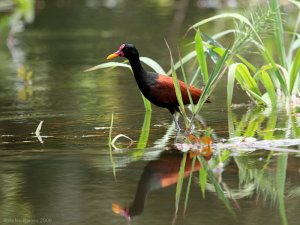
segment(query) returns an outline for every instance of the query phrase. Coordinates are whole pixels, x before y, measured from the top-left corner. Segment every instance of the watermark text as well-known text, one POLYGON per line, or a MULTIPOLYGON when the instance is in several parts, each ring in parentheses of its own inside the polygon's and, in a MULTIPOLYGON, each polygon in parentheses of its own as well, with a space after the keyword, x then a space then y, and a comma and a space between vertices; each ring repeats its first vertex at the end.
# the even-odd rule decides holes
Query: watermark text
POLYGON ((3 218, 2 221, 5 224, 36 224, 48 224, 52 223, 52 218, 43 217, 41 218, 20 218, 16 217, 14 218, 3 218))

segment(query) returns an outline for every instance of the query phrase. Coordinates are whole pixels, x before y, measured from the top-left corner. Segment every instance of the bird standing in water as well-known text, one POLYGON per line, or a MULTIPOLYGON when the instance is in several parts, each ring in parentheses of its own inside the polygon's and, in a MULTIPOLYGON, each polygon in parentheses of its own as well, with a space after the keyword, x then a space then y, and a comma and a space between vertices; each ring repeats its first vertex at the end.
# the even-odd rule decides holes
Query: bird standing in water
MULTIPOLYGON (((160 74, 153 72, 148 72, 144 70, 141 64, 138 51, 134 45, 130 44, 122 44, 117 51, 109 55, 106 59, 112 59, 118 57, 118 56, 127 58, 129 61, 136 81, 140 90, 145 97, 152 103, 157 106, 167 108, 171 113, 174 119, 177 130, 181 130, 175 116, 176 111, 180 113, 179 104, 177 99, 174 85, 174 81, 172 77, 160 74)), ((178 80, 181 91, 183 103, 185 104, 190 104, 186 85, 182 80, 178 80)), ((197 103, 202 93, 202 90, 192 86, 189 86, 188 88, 192 98, 193 103, 197 103)), ((210 102, 207 99, 206 102, 210 102)))

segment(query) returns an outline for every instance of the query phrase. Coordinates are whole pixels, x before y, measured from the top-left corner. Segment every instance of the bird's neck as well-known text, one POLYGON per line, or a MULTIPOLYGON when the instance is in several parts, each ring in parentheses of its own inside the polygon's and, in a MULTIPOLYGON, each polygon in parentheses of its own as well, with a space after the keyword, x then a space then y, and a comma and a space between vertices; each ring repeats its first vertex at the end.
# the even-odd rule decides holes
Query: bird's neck
POLYGON ((146 87, 145 86, 147 83, 147 73, 142 66, 140 61, 139 56, 135 56, 137 57, 131 58, 129 60, 130 64, 134 75, 137 83, 141 90, 146 87))
POLYGON ((143 173, 139 181, 137 189, 134 200, 129 208, 129 213, 131 217, 133 217, 142 214, 144 207, 145 201, 148 194, 148 193, 161 187, 160 183, 159 176, 157 176, 156 171, 150 168, 149 167, 149 163, 145 168, 143 173))

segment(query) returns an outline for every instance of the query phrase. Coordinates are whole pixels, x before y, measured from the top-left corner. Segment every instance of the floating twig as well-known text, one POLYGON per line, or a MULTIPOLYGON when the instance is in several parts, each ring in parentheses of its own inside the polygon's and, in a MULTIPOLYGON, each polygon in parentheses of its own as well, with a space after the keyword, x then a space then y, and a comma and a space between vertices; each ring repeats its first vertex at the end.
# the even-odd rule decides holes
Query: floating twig
POLYGON ((35 133, 36 136, 41 144, 45 143, 44 142, 41 135, 40 134, 41 129, 43 122, 44 121, 40 121, 39 125, 38 125, 36 130, 35 133))

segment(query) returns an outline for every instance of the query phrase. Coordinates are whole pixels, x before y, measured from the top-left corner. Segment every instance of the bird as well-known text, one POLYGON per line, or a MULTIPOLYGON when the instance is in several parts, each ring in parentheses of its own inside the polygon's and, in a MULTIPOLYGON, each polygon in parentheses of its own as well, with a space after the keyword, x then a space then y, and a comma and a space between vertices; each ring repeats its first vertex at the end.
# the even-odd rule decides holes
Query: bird
MULTIPOLYGON (((182 153, 177 151, 176 149, 171 149, 168 151, 163 151, 159 158, 154 160, 149 161, 144 168, 143 172, 139 180, 136 191, 135 196, 132 202, 129 207, 125 207, 117 203, 112 203, 112 208, 113 212, 121 216, 125 217, 129 221, 135 217, 142 214, 144 210, 145 203, 150 193, 156 190, 166 188, 177 183, 180 178, 179 170, 182 162, 182 153)), ((186 157, 184 172, 182 177, 189 177, 190 173, 198 171, 202 169, 201 163, 197 160, 193 165, 193 159, 195 156, 195 152, 189 152, 187 159, 186 157)), ((206 155, 202 155, 206 161, 210 160, 212 156, 212 151, 206 153, 206 155)))
MULTIPOLYGON (((139 57, 139 53, 136 47, 132 44, 125 43, 121 45, 117 51, 107 56, 107 60, 113 59, 117 57, 124 57, 128 59, 132 69, 135 79, 140 90, 146 99, 147 99, 153 104, 159 107, 167 108, 169 110, 173 117, 175 124, 177 130, 181 130, 180 129, 178 122, 176 119, 175 113, 177 112, 181 113, 179 107, 179 103, 177 99, 174 85, 174 81, 172 77, 154 72, 145 71, 142 65, 139 57)), ((193 102, 195 105, 198 101, 202 93, 202 90, 193 86, 189 85, 188 88, 193 102)), ((187 88, 186 84, 182 81, 178 80, 182 96, 183 104, 185 105, 190 104, 187 88)), ((205 102, 211 102, 208 98, 205 102)))

